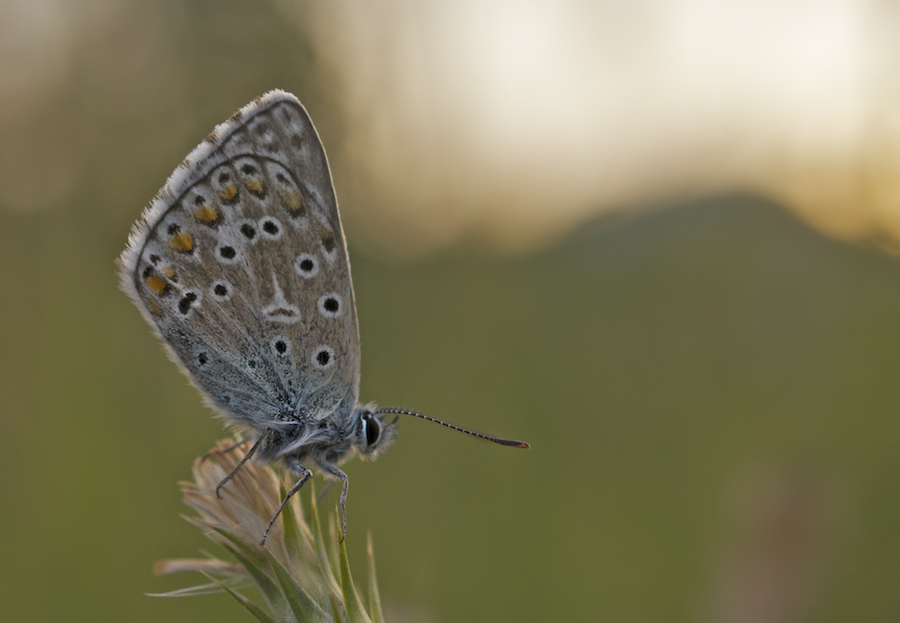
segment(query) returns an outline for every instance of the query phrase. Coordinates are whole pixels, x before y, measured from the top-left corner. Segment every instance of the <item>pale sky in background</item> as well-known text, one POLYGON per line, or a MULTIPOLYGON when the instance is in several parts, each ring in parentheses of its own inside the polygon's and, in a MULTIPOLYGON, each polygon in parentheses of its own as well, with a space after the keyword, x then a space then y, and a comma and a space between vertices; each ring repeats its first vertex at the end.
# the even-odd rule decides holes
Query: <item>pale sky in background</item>
MULTIPOLYGON (((839 0, 818 2, 682 0, 631 2, 468 0, 416 4, 398 1, 345 0, 290 14, 310 33, 335 75, 355 131, 346 145, 346 178, 364 170, 367 183, 357 188, 377 210, 356 215, 388 230, 406 228, 406 241, 424 238, 423 245, 450 243, 460 237, 471 237, 514 250, 542 244, 602 212, 634 210, 717 193, 748 191, 763 194, 787 205, 822 229, 843 237, 870 237, 884 231, 900 234, 898 191, 900 184, 900 98, 897 93, 900 23, 884 4, 839 0)), ((353 196, 353 205, 364 204, 364 196, 353 196)))
MULTIPOLYGON (((515 252, 536 248, 605 213, 635 211, 715 194, 752 191, 780 202, 819 229, 846 239, 900 240, 900 6, 888 2, 840 0, 806 1, 744 0, 558 1, 467 0, 412 2, 397 0, 333 0, 326 2, 275 1, 284 18, 312 42, 317 74, 344 122, 346 143, 327 145, 345 221, 369 245, 409 255, 466 241, 515 252)), ((23 211, 56 206, 83 174, 67 131, 26 131, 15 121, 71 77, 67 59, 90 40, 113 40, 124 11, 113 1, 16 0, 0 6, 0 138, 11 147, 0 166, 0 204, 23 211), (46 184, 24 185, 20 181, 36 179, 35 168, 46 184)), ((137 19, 139 36, 128 36, 124 59, 102 57, 126 81, 133 66, 167 62, 168 15, 159 12, 137 19)), ((167 70, 160 82, 109 87, 110 97, 139 108, 150 94, 177 102, 188 90, 177 70, 167 70)))

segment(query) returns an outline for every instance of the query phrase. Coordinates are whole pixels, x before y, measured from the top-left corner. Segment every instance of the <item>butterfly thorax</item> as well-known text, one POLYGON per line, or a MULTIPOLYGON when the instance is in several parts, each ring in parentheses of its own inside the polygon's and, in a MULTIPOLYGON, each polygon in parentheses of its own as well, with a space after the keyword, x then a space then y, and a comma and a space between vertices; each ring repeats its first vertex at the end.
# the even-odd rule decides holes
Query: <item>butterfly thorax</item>
POLYGON ((262 432, 263 438, 258 451, 261 459, 272 462, 280 459, 289 463, 298 462, 327 463, 337 465, 358 454, 364 458, 372 458, 394 440, 394 425, 385 423, 381 416, 373 414, 370 406, 357 406, 348 420, 329 418, 318 420, 305 420, 295 417, 279 418, 278 424, 262 432))

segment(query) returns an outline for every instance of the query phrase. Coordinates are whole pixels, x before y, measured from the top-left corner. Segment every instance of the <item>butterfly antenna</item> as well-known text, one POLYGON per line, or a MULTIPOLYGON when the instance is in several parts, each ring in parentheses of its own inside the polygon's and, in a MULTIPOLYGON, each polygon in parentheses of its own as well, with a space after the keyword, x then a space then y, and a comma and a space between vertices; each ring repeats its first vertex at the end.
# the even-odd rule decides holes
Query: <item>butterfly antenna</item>
POLYGON ((372 413, 375 414, 390 414, 409 415, 430 421, 463 433, 493 442, 505 446, 527 449, 531 447, 527 442, 494 437, 456 426, 433 417, 417 412, 401 408, 390 407, 376 408, 372 413))

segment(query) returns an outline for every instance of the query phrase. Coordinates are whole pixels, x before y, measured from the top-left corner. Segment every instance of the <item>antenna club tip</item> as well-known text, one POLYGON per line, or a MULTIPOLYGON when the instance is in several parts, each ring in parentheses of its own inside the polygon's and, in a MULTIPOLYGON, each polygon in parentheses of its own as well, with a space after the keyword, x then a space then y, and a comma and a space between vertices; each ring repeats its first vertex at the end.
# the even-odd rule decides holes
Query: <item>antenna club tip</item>
POLYGON ((494 438, 490 438, 490 440, 501 445, 509 447, 519 448, 526 449, 530 449, 530 444, 521 441, 504 439, 494 438))

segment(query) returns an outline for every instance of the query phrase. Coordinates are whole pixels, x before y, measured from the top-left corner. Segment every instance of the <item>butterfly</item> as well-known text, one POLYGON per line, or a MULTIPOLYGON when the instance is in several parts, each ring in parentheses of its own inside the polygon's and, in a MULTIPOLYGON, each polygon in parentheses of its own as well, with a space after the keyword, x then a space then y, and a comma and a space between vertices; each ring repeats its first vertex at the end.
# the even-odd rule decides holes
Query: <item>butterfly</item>
POLYGON ((217 493, 250 457, 283 465, 298 478, 267 526, 262 543, 290 497, 311 477, 310 464, 341 483, 342 538, 346 533, 346 503, 349 479, 337 465, 356 454, 371 459, 394 440, 396 419, 387 423, 386 414, 413 415, 507 446, 527 448, 527 443, 482 435, 407 409, 359 404, 360 354, 358 326, 350 266, 326 152, 306 111, 295 95, 275 89, 250 103, 211 133, 177 168, 135 226, 119 261, 121 285, 165 344, 170 356, 202 393, 204 400, 236 427, 248 431, 253 444, 237 468, 220 483, 217 493))

